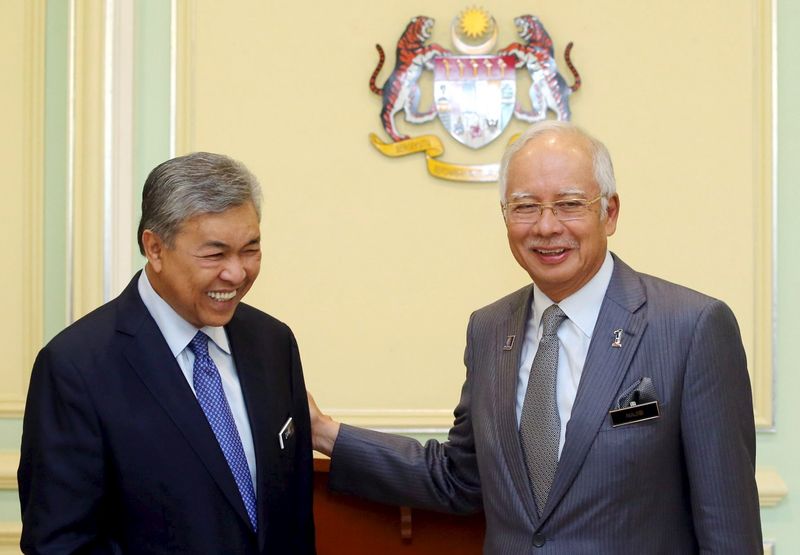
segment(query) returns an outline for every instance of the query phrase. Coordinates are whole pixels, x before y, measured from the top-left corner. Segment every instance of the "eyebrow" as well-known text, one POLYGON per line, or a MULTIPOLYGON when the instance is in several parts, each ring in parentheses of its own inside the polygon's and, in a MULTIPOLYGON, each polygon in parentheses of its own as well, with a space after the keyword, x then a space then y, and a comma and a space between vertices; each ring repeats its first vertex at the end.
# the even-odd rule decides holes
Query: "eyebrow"
MULTIPOLYGON (((231 247, 227 243, 220 241, 209 241, 202 244, 199 248, 212 248, 225 249, 231 247)), ((243 246, 245 247, 260 244, 260 235, 250 241, 243 246)))
MULTIPOLYGON (((588 196, 585 190, 576 188, 574 189, 566 189, 558 192, 557 197, 561 198, 568 197, 572 197, 579 196, 584 198, 588 196)), ((537 198, 537 195, 527 192, 518 192, 510 194, 511 199, 533 199, 537 198)))

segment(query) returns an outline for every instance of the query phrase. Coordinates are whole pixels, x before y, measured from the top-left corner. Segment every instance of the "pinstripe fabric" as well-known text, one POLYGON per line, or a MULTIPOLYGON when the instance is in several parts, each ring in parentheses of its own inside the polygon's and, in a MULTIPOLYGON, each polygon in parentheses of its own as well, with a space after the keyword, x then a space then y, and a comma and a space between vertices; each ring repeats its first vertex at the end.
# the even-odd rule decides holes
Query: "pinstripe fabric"
POLYGON ((761 554, 761 533, 754 475, 755 439, 750 388, 740 335, 733 314, 723 303, 677 285, 635 272, 615 257, 615 270, 593 334, 560 460, 543 514, 539 518, 528 482, 514 412, 520 345, 508 351, 501 349, 509 335, 523 336, 532 287, 526 287, 474 313, 470 319, 465 356, 467 375, 447 443, 429 442, 423 446, 412 440, 343 426, 332 455, 331 487, 381 501, 457 512, 484 509, 487 526, 485 554, 612 554, 632 552, 662 555, 702 553, 761 554), (660 402, 661 418, 613 429, 608 414, 622 393, 642 377, 650 377, 660 402), (622 348, 612 348, 613 329, 625 329, 622 348))

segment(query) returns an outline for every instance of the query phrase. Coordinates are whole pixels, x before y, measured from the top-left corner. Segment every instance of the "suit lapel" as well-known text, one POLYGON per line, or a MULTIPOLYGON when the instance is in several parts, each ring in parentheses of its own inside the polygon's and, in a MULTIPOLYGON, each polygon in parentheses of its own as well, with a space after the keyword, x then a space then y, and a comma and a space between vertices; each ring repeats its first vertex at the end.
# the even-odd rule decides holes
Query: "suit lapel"
POLYGON ((497 407, 501 442, 514 484, 532 521, 536 520, 538 516, 519 439, 516 411, 516 405, 519 365, 532 298, 533 287, 529 286, 510 304, 508 317, 498 325, 494 344, 487 348, 497 350, 498 388, 498 398, 497 407), (515 336, 512 350, 503 350, 501 346, 506 344, 507 337, 511 335, 515 336))
POLYGON ((252 432, 256 456, 257 475, 256 480, 256 495, 258 499, 258 534, 259 548, 263 549, 266 542, 270 511, 284 509, 266 501, 285 488, 287 478, 283 473, 283 468, 278 462, 282 460, 278 434, 289 416, 296 417, 292 413, 290 374, 287 369, 292 364, 288 336, 284 345, 265 339, 264 329, 260 323, 248 321, 239 310, 226 327, 242 389, 252 432))
POLYGON ((270 519, 268 512, 270 505, 267 501, 275 481, 282 479, 275 467, 275 462, 280 460, 280 449, 278 433, 291 409, 291 399, 285 384, 278 381, 286 372, 269 371, 269 366, 281 359, 272 343, 264 341, 263 332, 255 324, 249 325, 244 322, 238 311, 230 323, 226 326, 246 405, 254 443, 257 470, 256 491, 258 501, 259 547, 263 548, 270 519))
POLYGON ((180 430, 211 476, 240 517, 249 524, 249 519, 233 476, 210 426, 180 368, 156 324, 142 302, 137 289, 138 273, 120 297, 117 331, 133 337, 123 354, 157 402, 180 430))
POLYGON ((580 381, 572 413, 567 427, 565 443, 545 509, 542 515, 542 521, 546 520, 564 496, 573 482, 583 463, 599 429, 613 404, 615 395, 621 385, 647 326, 645 310, 639 310, 646 302, 645 291, 636 273, 616 257, 614 271, 595 326, 580 381), (614 330, 623 329, 622 347, 612 347, 614 330))

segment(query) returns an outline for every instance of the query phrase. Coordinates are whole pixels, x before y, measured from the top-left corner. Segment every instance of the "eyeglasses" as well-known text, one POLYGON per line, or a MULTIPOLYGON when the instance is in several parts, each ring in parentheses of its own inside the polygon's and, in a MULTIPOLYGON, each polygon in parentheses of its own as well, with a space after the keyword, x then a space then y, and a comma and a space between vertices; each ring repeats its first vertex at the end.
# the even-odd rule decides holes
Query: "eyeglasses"
POLYGON ((502 209, 505 218, 508 223, 516 223, 533 224, 540 220, 543 215, 545 209, 550 209, 555 217, 561 222, 581 219, 589 212, 589 207, 600 200, 604 195, 600 195, 592 200, 574 199, 567 199, 543 203, 537 203, 529 201, 514 202, 505 204, 502 209))

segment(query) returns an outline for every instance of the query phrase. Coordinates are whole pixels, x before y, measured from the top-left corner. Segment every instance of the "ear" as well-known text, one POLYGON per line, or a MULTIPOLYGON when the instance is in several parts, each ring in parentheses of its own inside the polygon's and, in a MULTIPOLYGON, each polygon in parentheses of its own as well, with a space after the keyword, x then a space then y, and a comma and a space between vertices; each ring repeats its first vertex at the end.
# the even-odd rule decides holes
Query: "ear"
POLYGON ((616 229, 616 225, 619 214, 620 204, 619 197, 616 193, 608 199, 607 212, 605 226, 606 236, 610 236, 613 235, 616 229))
POLYGON ((142 234, 142 242, 147 260, 149 264, 156 273, 160 273, 162 266, 162 258, 166 245, 159 235, 149 229, 145 229, 142 234))

